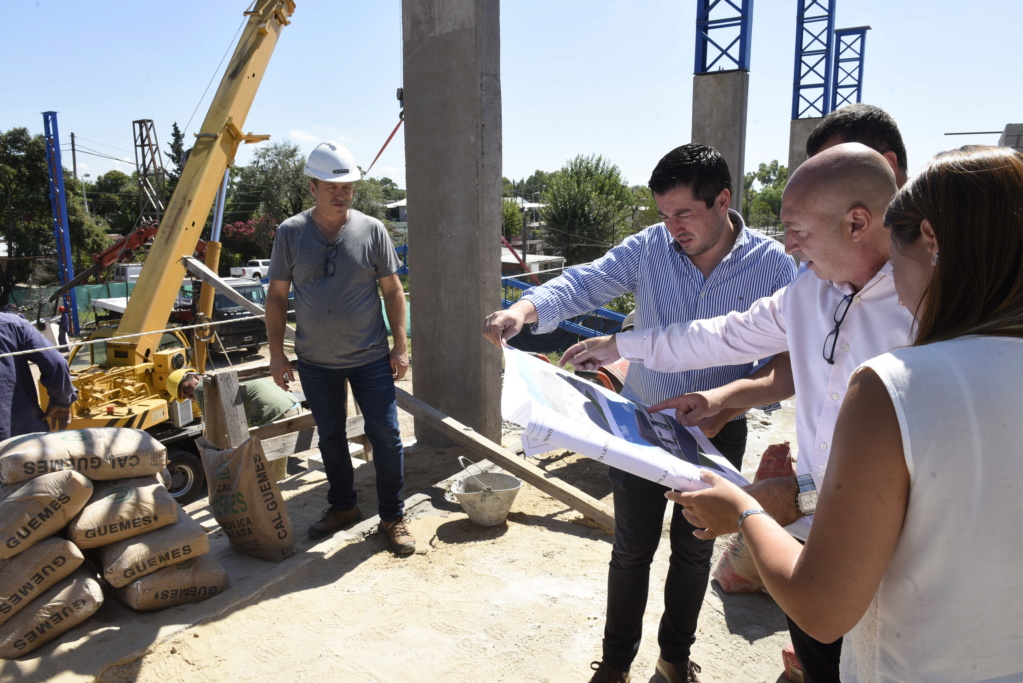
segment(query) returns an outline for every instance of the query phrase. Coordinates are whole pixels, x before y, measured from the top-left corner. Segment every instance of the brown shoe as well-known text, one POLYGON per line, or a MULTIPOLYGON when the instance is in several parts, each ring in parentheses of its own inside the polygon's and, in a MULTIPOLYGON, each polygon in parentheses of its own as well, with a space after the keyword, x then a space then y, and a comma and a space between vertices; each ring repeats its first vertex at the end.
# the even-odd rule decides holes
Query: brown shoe
POLYGON ((348 510, 338 510, 331 507, 324 510, 320 520, 312 525, 308 529, 308 534, 310 538, 316 539, 328 536, 360 520, 362 516, 358 506, 354 506, 348 510))
POLYGON ((400 554, 409 554, 415 552, 415 540, 408 526, 408 519, 401 517, 395 520, 380 522, 380 529, 386 534, 391 545, 394 551, 400 554))
POLYGON ((618 670, 606 664, 602 661, 595 661, 591 663, 591 669, 595 672, 588 683, 629 683, 631 677, 629 673, 618 670))
POLYGON ((697 674, 701 672, 701 668, 691 660, 687 660, 685 666, 673 664, 659 657, 656 666, 656 671, 665 679, 670 683, 700 683, 697 674))

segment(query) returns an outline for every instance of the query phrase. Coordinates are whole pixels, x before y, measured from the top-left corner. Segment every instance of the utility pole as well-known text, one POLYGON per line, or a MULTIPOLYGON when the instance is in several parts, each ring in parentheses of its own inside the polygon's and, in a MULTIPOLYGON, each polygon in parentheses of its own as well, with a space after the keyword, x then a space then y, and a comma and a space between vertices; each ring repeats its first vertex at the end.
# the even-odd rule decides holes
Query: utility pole
POLYGON ((75 143, 75 134, 72 132, 70 135, 71 141, 71 145, 73 168, 73 177, 76 181, 78 177, 77 172, 76 150, 75 143))

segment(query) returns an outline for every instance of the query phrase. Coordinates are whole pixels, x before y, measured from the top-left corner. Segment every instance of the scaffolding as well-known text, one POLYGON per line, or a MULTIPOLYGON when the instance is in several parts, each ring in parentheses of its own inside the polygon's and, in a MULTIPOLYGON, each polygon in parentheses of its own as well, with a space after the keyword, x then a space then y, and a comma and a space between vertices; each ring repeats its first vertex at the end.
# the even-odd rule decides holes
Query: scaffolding
POLYGON ((139 216, 136 226, 159 223, 165 209, 164 200, 164 183, 165 173, 154 124, 150 119, 133 120, 135 154, 138 184, 139 216))

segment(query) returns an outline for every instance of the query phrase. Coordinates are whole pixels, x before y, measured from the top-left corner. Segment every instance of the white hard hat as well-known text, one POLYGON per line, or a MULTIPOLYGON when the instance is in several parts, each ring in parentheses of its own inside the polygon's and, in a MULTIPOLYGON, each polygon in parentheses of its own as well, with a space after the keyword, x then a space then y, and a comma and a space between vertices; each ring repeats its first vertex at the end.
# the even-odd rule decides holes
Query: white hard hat
POLYGON ((305 165, 304 174, 309 177, 328 182, 354 182, 361 179, 361 173, 351 152, 346 148, 334 142, 327 141, 318 145, 309 156, 305 165))

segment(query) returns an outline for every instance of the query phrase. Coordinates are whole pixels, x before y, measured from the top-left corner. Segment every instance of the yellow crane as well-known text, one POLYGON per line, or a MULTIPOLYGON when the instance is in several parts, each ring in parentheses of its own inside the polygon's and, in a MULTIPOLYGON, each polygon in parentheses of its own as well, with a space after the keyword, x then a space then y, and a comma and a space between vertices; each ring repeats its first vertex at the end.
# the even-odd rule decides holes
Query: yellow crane
MULTIPOLYGON (((178 397, 167 394, 167 377, 175 370, 190 364, 190 343, 181 331, 165 330, 186 270, 181 259, 192 255, 226 169, 233 163, 239 144, 263 141, 270 136, 242 133, 242 128, 283 27, 288 25, 295 8, 294 0, 256 0, 244 14, 249 17, 186 163, 117 330, 101 330, 96 334, 110 340, 82 347, 70 359, 79 398, 72 408, 71 429, 102 426, 124 426, 146 429, 169 422, 178 397), (88 348, 88 363, 83 363, 88 348)), ((214 287, 204 287, 199 309, 209 317, 212 310, 214 287)), ((207 247, 206 265, 215 273, 219 259, 219 244, 211 242, 207 247)), ((196 363, 201 369, 205 362, 205 348, 198 348, 196 363)))

